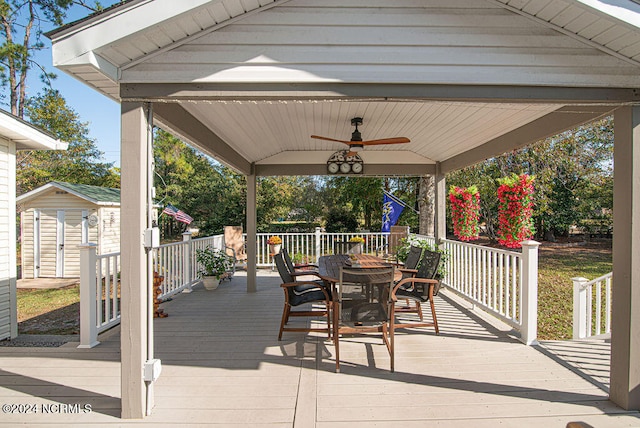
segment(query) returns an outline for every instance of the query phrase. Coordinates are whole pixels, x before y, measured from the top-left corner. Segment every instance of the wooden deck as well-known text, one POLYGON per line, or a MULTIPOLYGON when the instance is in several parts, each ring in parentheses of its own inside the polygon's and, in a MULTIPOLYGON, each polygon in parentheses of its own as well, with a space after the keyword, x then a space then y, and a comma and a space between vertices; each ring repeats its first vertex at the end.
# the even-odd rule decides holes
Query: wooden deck
MULTIPOLYGON (((282 305, 282 292, 274 272, 260 273, 257 293, 247 294, 242 273, 212 292, 197 286, 191 294, 183 294, 162 305, 169 317, 155 320, 156 356, 162 359, 163 371, 155 386, 156 404, 152 415, 140 421, 119 420, 120 406, 119 330, 101 336, 102 344, 91 350, 79 350, 71 343, 58 348, 20 348, 0 347, 0 403, 36 406, 38 414, 0 413, 0 425, 13 426, 21 423, 31 426, 124 426, 145 424, 152 426, 298 427, 402 427, 565 427, 569 421, 581 421, 596 427, 639 427, 640 417, 637 412, 626 412, 608 401, 606 392, 594 382, 557 357, 569 353, 560 342, 529 348, 513 338, 510 329, 492 321, 444 291, 436 298, 441 334, 436 337, 431 328, 399 332, 396 337, 396 373, 390 373, 387 351, 378 337, 345 338, 341 343, 342 373, 334 373, 333 346, 321 336, 286 332, 281 343, 276 340, 282 305), (91 413, 76 412, 71 404, 91 404, 91 413), (41 412, 53 403, 52 413, 41 412)), ((605 354, 596 347, 585 348, 596 360, 605 354)))

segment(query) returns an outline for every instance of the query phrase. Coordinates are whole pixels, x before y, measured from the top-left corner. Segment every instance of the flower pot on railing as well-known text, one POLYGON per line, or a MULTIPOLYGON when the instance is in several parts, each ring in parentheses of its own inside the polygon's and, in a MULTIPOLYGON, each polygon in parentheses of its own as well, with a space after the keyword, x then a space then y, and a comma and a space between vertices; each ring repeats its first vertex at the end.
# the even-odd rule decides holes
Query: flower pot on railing
POLYGON ((270 237, 267 241, 268 247, 269 245, 269 251, 270 255, 272 255, 279 254, 281 250, 282 239, 279 237, 274 235, 270 237))
POLYGON ((273 255, 278 254, 280 253, 281 249, 281 244, 270 244, 269 247, 269 253, 273 255))

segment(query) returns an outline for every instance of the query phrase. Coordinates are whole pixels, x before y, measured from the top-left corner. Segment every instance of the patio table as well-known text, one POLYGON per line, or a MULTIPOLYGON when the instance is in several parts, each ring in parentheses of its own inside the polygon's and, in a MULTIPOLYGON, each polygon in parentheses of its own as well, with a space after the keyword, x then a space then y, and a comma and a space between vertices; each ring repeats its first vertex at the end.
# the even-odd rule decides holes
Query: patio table
MULTIPOLYGON (((366 268, 381 268, 394 266, 380 257, 364 254, 356 254, 352 255, 340 254, 338 255, 333 255, 321 256, 318 261, 318 274, 327 283, 332 284, 332 289, 339 280, 341 267, 368 269, 366 268), (351 260, 351 256, 355 257, 355 263, 351 260)), ((400 280, 402 276, 401 272, 396 269, 395 276, 395 280, 400 280)))

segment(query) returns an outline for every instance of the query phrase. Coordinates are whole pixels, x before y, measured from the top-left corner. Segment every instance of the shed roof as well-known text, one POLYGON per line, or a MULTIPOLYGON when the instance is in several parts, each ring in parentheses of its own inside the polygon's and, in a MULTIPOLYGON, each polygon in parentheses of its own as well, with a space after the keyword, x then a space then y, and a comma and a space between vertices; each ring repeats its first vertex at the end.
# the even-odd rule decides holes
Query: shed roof
POLYGON ((87 201, 97 205, 110 206, 120 206, 120 189, 81 184, 54 181, 17 197, 16 202, 21 203, 34 199, 51 189, 58 189, 67 192, 87 201))

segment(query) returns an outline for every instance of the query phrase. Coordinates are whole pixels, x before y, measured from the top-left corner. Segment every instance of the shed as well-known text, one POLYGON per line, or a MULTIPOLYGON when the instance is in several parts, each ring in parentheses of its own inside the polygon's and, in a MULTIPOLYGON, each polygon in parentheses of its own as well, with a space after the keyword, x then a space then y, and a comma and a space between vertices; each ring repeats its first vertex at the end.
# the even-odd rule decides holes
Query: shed
POLYGON ((22 278, 31 278, 48 277, 65 278, 80 277, 80 253, 78 245, 89 242, 97 243, 98 254, 106 254, 120 251, 120 189, 110 188, 81 184, 74 184, 56 181, 47 184, 22 195, 16 199, 21 213, 22 271, 22 278))
POLYGON ((15 218, 16 196, 16 150, 63 150, 67 148, 67 144, 59 141, 28 123, 0 109, 0 340, 17 337, 17 308, 16 289, 17 271, 16 262, 17 258, 15 218))

